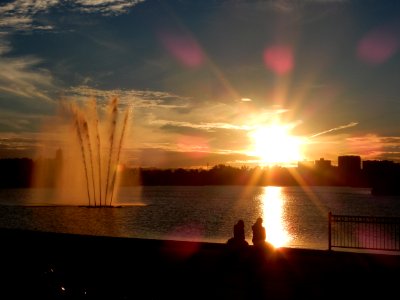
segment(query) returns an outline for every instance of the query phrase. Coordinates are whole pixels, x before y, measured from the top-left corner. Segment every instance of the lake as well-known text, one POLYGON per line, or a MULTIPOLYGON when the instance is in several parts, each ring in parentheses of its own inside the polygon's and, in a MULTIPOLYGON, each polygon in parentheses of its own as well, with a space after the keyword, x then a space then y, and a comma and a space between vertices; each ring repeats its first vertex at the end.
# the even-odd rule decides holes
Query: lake
POLYGON ((372 196, 369 188, 335 187, 215 186, 144 186, 142 187, 126 187, 120 188, 115 198, 114 204, 122 207, 106 208, 91 208, 70 203, 65 199, 61 201, 53 198, 55 194, 51 189, 0 189, 0 227, 69 233, 123 237, 131 237, 155 239, 168 239, 224 243, 233 235, 233 226, 240 218, 245 221, 246 239, 250 245, 252 236, 251 226, 259 216, 263 218, 267 233, 267 240, 277 246, 314 249, 328 249, 328 213, 363 216, 400 216, 400 196, 372 196))

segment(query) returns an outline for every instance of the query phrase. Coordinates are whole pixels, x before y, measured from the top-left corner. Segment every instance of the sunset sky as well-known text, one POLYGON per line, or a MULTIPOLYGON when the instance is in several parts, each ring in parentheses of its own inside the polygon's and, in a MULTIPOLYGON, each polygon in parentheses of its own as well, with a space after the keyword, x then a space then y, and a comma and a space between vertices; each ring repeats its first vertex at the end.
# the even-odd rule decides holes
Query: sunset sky
POLYGON ((202 0, 74 0, 19 0, 0 3, 0 157, 34 157, 49 145, 54 146, 49 155, 54 155, 60 135, 52 131, 52 124, 61 100, 83 103, 94 96, 100 108, 114 96, 118 97, 121 111, 130 108, 129 129, 123 147, 123 161, 130 166, 186 168, 220 164, 236 166, 295 162, 301 160, 329 159, 336 165, 338 155, 360 155, 363 160, 376 159, 400 160, 400 1, 375 0, 202 0), (270 129, 274 126, 280 130, 271 134, 270 129))

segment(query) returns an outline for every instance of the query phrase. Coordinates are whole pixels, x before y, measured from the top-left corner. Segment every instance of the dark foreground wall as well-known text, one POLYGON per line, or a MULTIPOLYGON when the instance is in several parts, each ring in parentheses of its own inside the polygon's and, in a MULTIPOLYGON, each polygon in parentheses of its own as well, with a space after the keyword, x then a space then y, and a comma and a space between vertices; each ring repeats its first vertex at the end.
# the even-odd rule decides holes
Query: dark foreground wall
POLYGON ((0 299, 179 299, 325 299, 375 297, 382 299, 398 294, 398 280, 400 273, 400 256, 367 254, 298 249, 257 249, 251 246, 241 250, 232 249, 223 244, 201 243, 192 242, 85 236, 0 229, 1 251, 2 265, 1 263, 0 299))

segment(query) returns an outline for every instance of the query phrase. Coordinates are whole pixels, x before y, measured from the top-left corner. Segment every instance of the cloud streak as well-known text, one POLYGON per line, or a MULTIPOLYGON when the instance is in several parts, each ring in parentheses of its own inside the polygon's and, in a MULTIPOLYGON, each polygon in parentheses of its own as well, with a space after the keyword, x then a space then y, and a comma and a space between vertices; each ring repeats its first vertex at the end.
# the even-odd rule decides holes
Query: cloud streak
POLYGON ((241 130, 246 131, 251 129, 252 127, 244 125, 237 125, 226 123, 202 123, 198 124, 187 122, 178 121, 162 120, 154 120, 153 119, 152 124, 162 125, 163 126, 167 126, 186 127, 195 129, 199 129, 207 131, 212 131, 216 129, 241 130))
POLYGON ((333 128, 310 136, 310 138, 313 138, 327 133, 344 129, 358 125, 358 122, 351 122, 351 123, 344 125, 333 128))

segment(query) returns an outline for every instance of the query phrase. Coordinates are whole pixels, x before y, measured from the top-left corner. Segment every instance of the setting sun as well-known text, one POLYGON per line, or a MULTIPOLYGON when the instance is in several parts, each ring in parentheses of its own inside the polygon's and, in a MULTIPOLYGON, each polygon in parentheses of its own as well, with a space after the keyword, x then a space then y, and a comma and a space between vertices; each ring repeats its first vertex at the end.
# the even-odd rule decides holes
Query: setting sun
POLYGON ((301 139, 291 135, 289 126, 275 124, 273 125, 259 127, 250 133, 250 136, 253 142, 252 154, 260 158, 262 164, 270 165, 275 164, 282 164, 286 165, 291 164, 303 159, 301 148, 302 144, 301 139))

